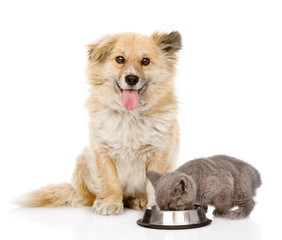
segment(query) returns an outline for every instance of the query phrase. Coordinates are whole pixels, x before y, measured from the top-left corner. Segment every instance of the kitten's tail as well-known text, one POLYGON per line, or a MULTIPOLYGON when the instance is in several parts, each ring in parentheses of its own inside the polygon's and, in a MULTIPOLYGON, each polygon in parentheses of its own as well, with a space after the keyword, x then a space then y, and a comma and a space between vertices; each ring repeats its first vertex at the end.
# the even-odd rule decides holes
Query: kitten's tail
POLYGON ((22 206, 31 207, 48 207, 71 206, 75 206, 81 201, 80 197, 75 194, 75 192, 72 186, 68 183, 61 183, 63 184, 53 185, 49 185, 47 186, 26 194, 14 200, 11 202, 22 206))

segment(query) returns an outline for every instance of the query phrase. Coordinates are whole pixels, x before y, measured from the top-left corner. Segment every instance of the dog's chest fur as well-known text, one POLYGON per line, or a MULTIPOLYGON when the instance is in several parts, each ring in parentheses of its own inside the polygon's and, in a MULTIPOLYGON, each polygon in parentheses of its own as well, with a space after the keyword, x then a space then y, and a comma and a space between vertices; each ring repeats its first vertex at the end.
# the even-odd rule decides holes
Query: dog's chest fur
POLYGON ((169 143, 168 134, 169 129, 168 114, 164 119, 160 116, 156 119, 137 113, 130 112, 122 113, 111 111, 103 111, 93 115, 91 128, 93 134, 90 133, 90 140, 96 150, 103 148, 107 150, 109 155, 115 163, 119 179, 124 189, 124 197, 134 197, 146 194, 146 178, 145 174, 146 170, 146 162, 155 151, 161 151, 167 147, 169 143))

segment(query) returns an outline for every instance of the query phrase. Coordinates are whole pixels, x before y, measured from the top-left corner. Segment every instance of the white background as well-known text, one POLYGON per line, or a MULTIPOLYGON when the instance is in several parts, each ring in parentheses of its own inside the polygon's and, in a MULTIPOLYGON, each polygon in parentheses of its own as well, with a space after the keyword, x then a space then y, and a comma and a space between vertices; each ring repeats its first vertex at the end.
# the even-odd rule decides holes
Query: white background
MULTIPOLYGON (((1 42, 0 47, 0 130, 1 224, 0 239, 163 239, 167 240, 186 239, 269 239, 272 233, 277 238, 281 235, 280 226, 282 139, 282 83, 282 1, 251 1, 245 0, 223 1, 146 1, 50 1, 0 1, 1 42), (249 219, 235 221, 214 218, 211 225, 205 228, 179 231, 162 231, 140 228, 135 221, 142 216, 142 212, 127 210, 120 216, 105 217, 96 215, 87 208, 32 209, 19 207, 9 204, 9 200, 21 194, 45 185, 70 180, 76 156, 88 141, 88 118, 84 103, 88 95, 85 72, 86 60, 86 44, 107 33, 130 31, 150 34, 155 30, 168 31, 177 30, 182 34, 184 48, 180 55, 177 78, 177 91, 180 109, 181 142, 180 163, 198 157, 216 154, 228 154, 250 162, 261 172, 263 183, 256 198, 257 204, 249 219)), ((207 216, 212 218, 211 209, 207 216)))

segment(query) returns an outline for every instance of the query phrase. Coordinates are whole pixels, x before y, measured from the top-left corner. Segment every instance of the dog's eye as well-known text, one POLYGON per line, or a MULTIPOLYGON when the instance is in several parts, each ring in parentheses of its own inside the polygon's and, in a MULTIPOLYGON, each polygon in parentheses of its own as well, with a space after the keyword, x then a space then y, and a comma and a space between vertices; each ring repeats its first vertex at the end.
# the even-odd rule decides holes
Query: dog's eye
POLYGON ((119 56, 115 58, 115 61, 119 64, 124 64, 125 62, 125 61, 124 57, 120 56, 119 56))
POLYGON ((146 66, 150 64, 150 59, 146 58, 143 58, 141 61, 141 65, 142 65, 146 66))

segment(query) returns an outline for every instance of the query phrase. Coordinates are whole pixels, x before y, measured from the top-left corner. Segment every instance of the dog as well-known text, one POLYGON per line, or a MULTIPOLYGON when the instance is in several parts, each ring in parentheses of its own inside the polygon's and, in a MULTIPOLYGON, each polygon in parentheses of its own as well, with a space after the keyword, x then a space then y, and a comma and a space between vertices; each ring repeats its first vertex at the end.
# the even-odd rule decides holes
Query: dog
POLYGON ((146 177, 146 172, 152 170, 163 173, 172 172, 177 162, 177 156, 179 144, 179 129, 177 119, 177 103, 175 93, 174 82, 177 59, 177 53, 182 48, 181 35, 176 31, 169 33, 156 32, 149 36, 133 33, 122 33, 104 36, 97 41, 88 45, 88 82, 90 86, 90 95, 87 101, 87 107, 89 114, 89 144, 76 159, 76 164, 71 183, 65 183, 47 186, 27 194, 16 201, 19 205, 32 207, 83 206, 91 206, 94 212, 104 215, 122 214, 124 207, 140 210, 155 204, 154 189, 146 177))

